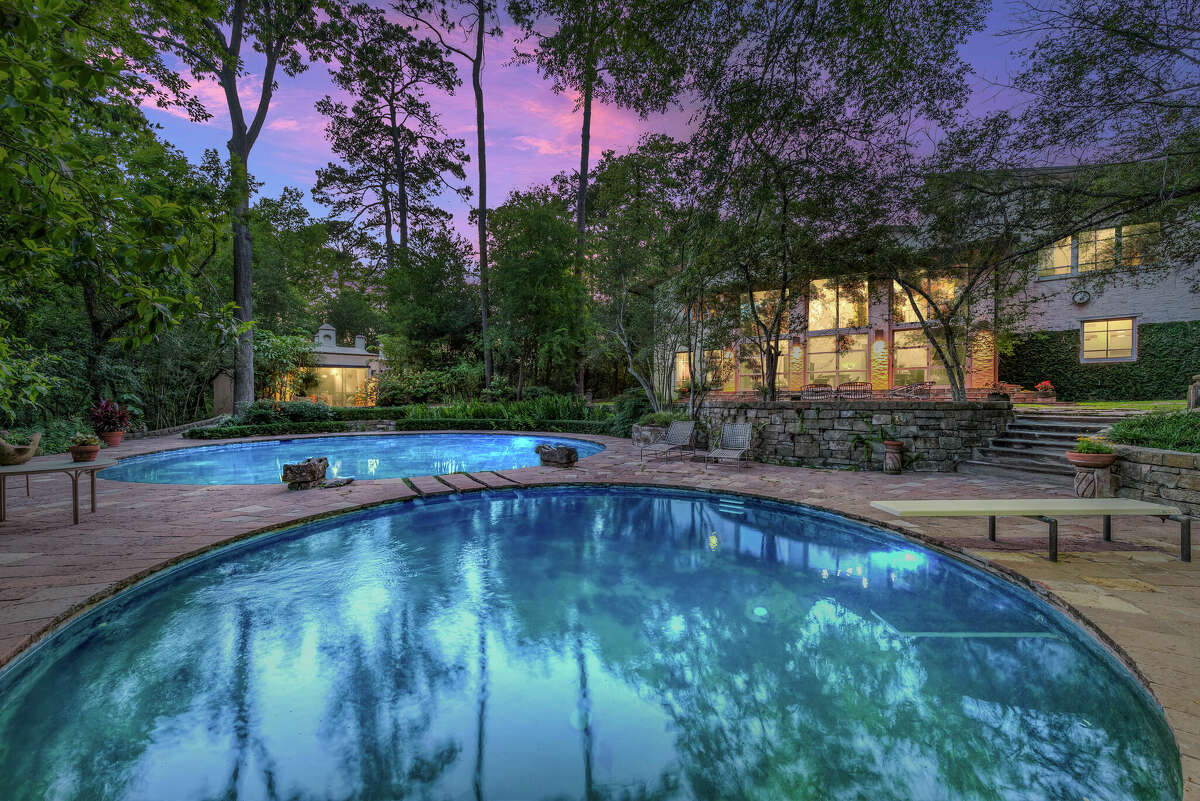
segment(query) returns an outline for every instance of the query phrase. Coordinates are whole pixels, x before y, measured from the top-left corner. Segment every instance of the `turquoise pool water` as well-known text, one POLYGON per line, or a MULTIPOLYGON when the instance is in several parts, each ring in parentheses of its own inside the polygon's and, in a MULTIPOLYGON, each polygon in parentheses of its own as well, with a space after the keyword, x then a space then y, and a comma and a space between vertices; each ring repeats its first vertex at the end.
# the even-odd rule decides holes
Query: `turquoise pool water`
POLYGON ((104 479, 134 482, 179 484, 279 484, 283 465, 325 455, 329 462, 328 477, 351 476, 361 479, 401 478, 410 476, 511 469, 541 464, 533 448, 540 443, 562 444, 577 448, 580 459, 604 450, 604 446, 583 440, 537 435, 427 433, 423 434, 341 436, 263 441, 186 448, 126 458, 102 473, 104 479))
POLYGON ((731 496, 638 488, 547 488, 428 499, 338 517, 250 541, 187 564, 94 610, 0 673, 0 793, 6 801, 265 799, 618 799, 1171 800, 1182 797, 1179 755, 1160 711, 1126 671, 1073 624, 1023 590, 887 533, 828 514, 731 496))

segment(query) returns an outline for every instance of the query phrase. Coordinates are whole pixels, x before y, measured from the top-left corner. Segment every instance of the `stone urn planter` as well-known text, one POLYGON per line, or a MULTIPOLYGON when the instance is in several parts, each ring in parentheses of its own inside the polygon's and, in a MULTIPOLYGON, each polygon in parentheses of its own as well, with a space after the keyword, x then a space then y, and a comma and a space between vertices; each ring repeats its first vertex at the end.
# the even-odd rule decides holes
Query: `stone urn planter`
POLYGON ((902 471, 903 459, 902 461, 903 441, 884 440, 883 468, 883 472, 887 474, 900 474, 902 471))
POLYGON ((28 444, 22 445, 12 445, 0 438, 0 466, 20 465, 30 460, 37 452, 42 434, 38 432, 33 434, 28 444))
POLYGON ((1092 469, 1101 469, 1110 467, 1117 457, 1116 453, 1082 453, 1075 451, 1066 451, 1065 454, 1068 461, 1077 468, 1092 469))
POLYGON ((88 462, 96 459, 101 446, 98 444, 93 445, 74 445, 70 446, 69 451, 74 462, 88 462))
POLYGON ((102 440, 107 447, 115 447, 120 444, 123 439, 124 431, 105 431, 103 432, 97 432, 97 436, 102 440))

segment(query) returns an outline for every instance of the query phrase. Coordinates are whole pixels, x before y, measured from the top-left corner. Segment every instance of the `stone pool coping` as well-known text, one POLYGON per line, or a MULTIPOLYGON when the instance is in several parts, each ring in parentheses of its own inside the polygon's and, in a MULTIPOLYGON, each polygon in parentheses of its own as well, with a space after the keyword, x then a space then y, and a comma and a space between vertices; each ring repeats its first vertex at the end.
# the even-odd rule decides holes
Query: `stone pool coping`
MULTIPOLYGON (((907 474, 902 477, 759 465, 746 469, 725 466, 708 468, 680 460, 640 463, 631 441, 603 436, 549 432, 449 431, 441 433, 484 433, 564 437, 603 444, 607 450, 582 459, 574 470, 534 467, 496 472, 359 481, 342 490, 316 490, 290 494, 280 485, 164 485, 98 480, 101 503, 97 514, 82 513, 80 526, 70 526, 69 511, 60 505, 38 506, 10 483, 10 519, 0 527, 0 667, 61 626, 123 590, 173 566, 229 544, 345 512, 431 495, 518 487, 608 485, 719 491, 816 508, 892 532, 1025 587, 1078 623, 1129 669, 1165 710, 1183 759, 1186 799, 1200 798, 1195 780, 1200 772, 1200 700, 1184 688, 1200 684, 1200 626, 1173 636, 1170 664, 1163 665, 1159 650, 1143 648, 1135 629, 1120 625, 1115 636, 1079 606, 1097 610, 1104 619, 1145 612, 1126 601, 1091 588, 1078 569, 1115 573, 1112 582, 1125 581, 1119 562, 1113 571, 1112 556, 1134 565, 1163 566, 1164 586, 1184 595, 1183 618, 1200 619, 1200 576, 1193 565, 1185 565, 1161 552, 1173 549, 1168 526, 1151 539, 1131 537, 1129 523, 1117 530, 1117 543, 1103 544, 1095 530, 1081 523, 1065 526, 1061 535, 1067 558, 1053 566, 1044 559, 1044 526, 1003 521, 999 543, 989 544, 981 520, 933 521, 928 526, 899 523, 865 505, 871 498, 903 487, 905 495, 961 494, 1062 496, 1068 492, 1057 486, 954 474, 907 474), (128 545, 122 537, 133 524, 135 543, 150 545, 154 555, 128 545), (127 520, 123 512, 154 507, 148 520, 127 520), (825 497, 817 481, 834 490, 834 497, 825 497), (89 533, 108 537, 96 548, 89 533), (1107 602, 1089 606, 1090 592, 1107 602), (202 519, 188 519, 197 509, 206 510, 202 519), (141 496, 150 500, 122 504, 122 500, 141 496), (1073 528, 1085 532, 1072 539, 1073 528)), ((242 442, 351 436, 402 436, 427 432, 341 432, 193 441, 176 436, 132 441, 112 450, 115 457, 242 442)))

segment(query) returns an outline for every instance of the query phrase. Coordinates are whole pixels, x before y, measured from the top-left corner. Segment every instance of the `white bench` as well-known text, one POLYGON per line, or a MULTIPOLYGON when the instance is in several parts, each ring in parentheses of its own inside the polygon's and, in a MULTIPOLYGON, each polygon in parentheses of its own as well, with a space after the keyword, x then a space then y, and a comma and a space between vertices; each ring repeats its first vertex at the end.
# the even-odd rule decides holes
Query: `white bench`
POLYGON ((1176 521, 1180 523, 1180 560, 1186 562, 1191 562, 1191 519, 1175 507, 1124 498, 1063 498, 1059 499, 920 500, 873 501, 870 506, 901 518, 918 517, 989 517, 988 539, 996 541, 996 518, 1012 516, 1028 517, 1049 524, 1049 561, 1057 561, 1058 547, 1058 516, 1098 515, 1103 517, 1103 540, 1111 541, 1111 516, 1149 516, 1176 521))

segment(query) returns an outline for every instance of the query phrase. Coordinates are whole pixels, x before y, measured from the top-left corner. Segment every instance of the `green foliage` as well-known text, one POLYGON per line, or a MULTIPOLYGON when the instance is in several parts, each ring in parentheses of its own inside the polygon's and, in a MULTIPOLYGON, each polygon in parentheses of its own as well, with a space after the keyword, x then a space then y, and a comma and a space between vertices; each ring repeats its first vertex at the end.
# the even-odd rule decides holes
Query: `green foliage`
POLYGON ((1113 425, 1108 438, 1113 442, 1152 448, 1200 453, 1200 411, 1182 411, 1170 413, 1154 413, 1124 418, 1113 425))
POLYGON ((1077 438, 1076 445, 1072 448, 1075 452, 1083 454, 1110 454, 1114 452, 1112 447, 1100 440, 1090 437, 1082 436, 1077 438))
POLYGON ((95 434, 88 432, 78 432, 70 437, 69 446, 89 446, 100 445, 100 440, 95 434))
POLYGON ((87 433, 87 427, 79 420, 55 420, 43 425, 28 427, 16 427, 0 431, 0 437, 12 444, 28 443, 34 433, 41 433, 42 437, 39 444, 38 455, 49 455, 65 453, 69 448, 71 438, 78 433, 87 433))
POLYGON ((317 362, 314 344, 311 338, 298 335, 277 335, 265 330, 256 333, 254 341, 255 363, 255 395, 275 397, 282 396, 304 395, 315 383, 315 375, 312 370, 317 362))
POLYGON ((279 402, 271 400, 258 400, 247 406, 241 415, 235 419, 234 425, 264 425, 290 423, 305 423, 332 420, 335 416, 333 408, 323 403, 306 401, 279 402))
POLYGON ((348 423, 333 421, 323 422, 292 422, 268 424, 244 425, 193 428, 184 432, 183 436, 192 439, 218 439, 260 436, 271 436, 287 434, 336 433, 349 431, 348 423))
POLYGON ((623 437, 630 436, 633 424, 644 415, 652 411, 650 403, 644 391, 639 388, 631 388, 626 390, 614 400, 611 409, 613 418, 612 431, 614 436, 623 437))
POLYGON ((1080 345, 1078 329, 1034 333, 1015 343, 1012 356, 1001 358, 999 376, 1001 381, 1030 387, 1047 378, 1057 389, 1057 399, 1061 401, 1157 400, 1183 397, 1200 361, 1200 321, 1166 323, 1149 323, 1138 326, 1138 359, 1134 362, 1099 364, 1084 364, 1079 361, 1080 345))
POLYGON ((689 420, 687 413, 682 411, 664 410, 665 411, 649 412, 637 420, 638 425, 647 426, 668 426, 671 422, 689 420))

